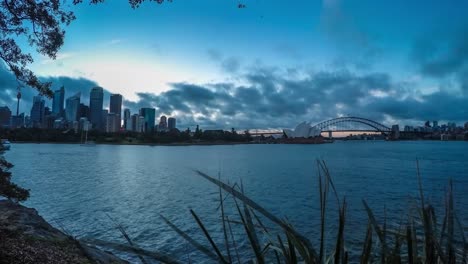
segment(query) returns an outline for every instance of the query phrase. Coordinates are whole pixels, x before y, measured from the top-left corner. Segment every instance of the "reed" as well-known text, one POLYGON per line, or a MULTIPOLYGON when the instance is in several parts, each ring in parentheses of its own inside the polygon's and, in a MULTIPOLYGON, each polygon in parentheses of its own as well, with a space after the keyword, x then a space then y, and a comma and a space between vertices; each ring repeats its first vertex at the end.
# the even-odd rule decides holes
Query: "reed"
MULTIPOLYGON (((464 229, 454 210, 453 190, 451 180, 446 194, 444 215, 437 216, 434 207, 425 201, 419 170, 419 165, 417 161, 417 174, 419 185, 419 205, 413 210, 409 211, 405 222, 401 221, 397 226, 390 229, 385 216, 381 225, 367 202, 362 200, 368 221, 361 245, 363 251, 350 252, 346 246, 346 236, 347 204, 345 198, 340 199, 334 185, 329 171, 324 161, 317 160, 320 213, 320 227, 318 241, 312 241, 295 229, 288 220, 279 218, 245 195, 242 185, 225 183, 200 171, 196 171, 196 174, 219 187, 219 198, 220 224, 223 241, 216 242, 194 210, 190 210, 195 222, 205 237, 207 241, 198 241, 175 225, 166 216, 161 216, 164 222, 195 249, 209 260, 221 263, 325 263, 434 263, 467 263, 468 244, 464 235, 464 229), (338 219, 329 219, 337 222, 337 228, 327 231, 327 211, 330 200, 336 203, 338 211, 338 219), (240 227, 243 231, 245 241, 249 241, 250 247, 239 247, 233 231, 234 227, 240 227), (326 238, 328 234, 334 234, 331 239, 326 238)), ((123 234, 129 245, 119 246, 111 242, 106 246, 136 253, 144 263, 144 258, 173 263, 178 263, 170 253, 152 252, 143 250, 135 246, 120 225, 119 230, 123 234)), ((106 245, 103 241, 98 241, 100 246, 106 245)))

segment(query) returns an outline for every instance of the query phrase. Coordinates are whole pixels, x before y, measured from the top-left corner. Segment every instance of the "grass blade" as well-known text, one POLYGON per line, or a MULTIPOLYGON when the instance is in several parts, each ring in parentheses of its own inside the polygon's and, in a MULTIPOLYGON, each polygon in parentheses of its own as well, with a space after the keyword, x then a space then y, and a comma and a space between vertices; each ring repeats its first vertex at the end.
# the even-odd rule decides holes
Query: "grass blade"
POLYGON ((203 224, 200 219, 192 209, 190 209, 190 212, 205 235, 218 256, 220 261, 223 263, 228 263, 214 242, 212 238, 207 230, 203 224))
POLYGON ((204 254, 214 261, 218 261, 218 257, 214 254, 206 247, 199 243, 195 240, 189 235, 185 232, 180 229, 176 226, 169 220, 163 216, 161 215, 159 216, 178 234, 196 248, 196 249, 204 254))

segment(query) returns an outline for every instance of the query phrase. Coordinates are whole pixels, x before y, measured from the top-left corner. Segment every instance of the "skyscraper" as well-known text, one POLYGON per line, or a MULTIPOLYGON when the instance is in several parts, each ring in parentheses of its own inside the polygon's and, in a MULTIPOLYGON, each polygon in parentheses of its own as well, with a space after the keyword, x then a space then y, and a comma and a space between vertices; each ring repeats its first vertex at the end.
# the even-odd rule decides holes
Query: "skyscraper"
POLYGON ((122 112, 121 114, 122 102, 122 95, 118 94, 111 94, 110 98, 110 102, 109 113, 112 113, 116 115, 114 119, 118 120, 115 122, 115 128, 112 130, 115 130, 115 132, 120 130, 121 124, 121 118, 122 112))
POLYGON ((85 105, 82 103, 80 103, 79 117, 82 118, 87 118, 85 119, 89 120, 89 106, 85 105))
POLYGON ((9 127, 10 125, 11 115, 11 111, 8 106, 3 106, 5 107, 0 107, 0 126, 3 127, 9 127))
POLYGON ((80 101, 81 93, 79 92, 73 96, 68 98, 66 101, 66 107, 65 116, 67 121, 72 122, 77 121, 79 120, 80 108, 80 101))
POLYGON ((52 109, 52 113, 56 116, 63 116, 64 112, 64 103, 65 91, 63 86, 58 90, 54 91, 53 102, 52 109))
POLYGON ((124 130, 128 130, 127 127, 132 127, 127 125, 127 124, 130 120, 130 118, 131 114, 130 109, 126 108, 124 110, 124 116, 123 118, 124 122, 124 126, 122 126, 126 129, 124 130))
POLYGON ((144 126, 144 132, 151 133, 149 132, 154 132, 155 122, 155 109, 153 108, 141 108, 140 111, 140 116, 143 117, 144 121, 143 128, 144 126))
POLYGON ((171 130, 176 128, 176 119, 172 117, 171 117, 169 118, 168 119, 168 129, 171 130))
POLYGON ((36 127, 40 128, 42 125, 43 120, 44 122, 45 106, 45 101, 41 98, 43 97, 39 95, 33 97, 33 105, 31 109, 30 122, 31 120, 32 126, 32 127, 36 127))
POLYGON ((91 121, 93 129, 103 130, 104 128, 102 110, 103 112, 103 97, 104 95, 103 88, 99 87, 93 87, 90 93, 90 105, 89 103, 90 111, 90 123, 91 121))
POLYGON ((166 131, 167 129, 167 117, 163 115, 163 116, 160 117, 160 121, 158 126, 158 130, 161 131, 166 131))

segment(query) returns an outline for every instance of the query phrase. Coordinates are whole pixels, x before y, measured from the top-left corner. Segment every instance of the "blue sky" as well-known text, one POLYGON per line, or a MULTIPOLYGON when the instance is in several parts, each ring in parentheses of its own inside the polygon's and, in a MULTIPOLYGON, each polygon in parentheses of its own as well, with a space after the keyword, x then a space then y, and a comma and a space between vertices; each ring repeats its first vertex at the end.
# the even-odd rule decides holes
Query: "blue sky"
POLYGON ((241 0, 246 8, 237 8, 239 1, 223 0, 178 0, 160 5, 147 2, 134 11, 126 1, 107 1, 103 4, 70 6, 78 18, 66 29, 67 34, 64 45, 55 61, 36 55, 32 69, 42 77, 57 81, 55 87, 66 77, 76 81, 76 87, 65 87, 72 90, 83 87, 84 101, 88 90, 80 81, 98 84, 111 93, 122 93, 126 99, 125 105, 135 111, 138 107, 155 106, 160 114, 173 115, 179 118, 179 124, 190 126, 199 124, 207 126, 253 128, 289 127, 303 121, 317 121, 342 115, 361 115, 388 123, 416 123, 428 119, 463 122, 468 120, 467 110, 440 107, 460 107, 467 104, 468 92, 468 19, 466 15, 468 1, 360 1, 326 0, 318 1, 241 0))

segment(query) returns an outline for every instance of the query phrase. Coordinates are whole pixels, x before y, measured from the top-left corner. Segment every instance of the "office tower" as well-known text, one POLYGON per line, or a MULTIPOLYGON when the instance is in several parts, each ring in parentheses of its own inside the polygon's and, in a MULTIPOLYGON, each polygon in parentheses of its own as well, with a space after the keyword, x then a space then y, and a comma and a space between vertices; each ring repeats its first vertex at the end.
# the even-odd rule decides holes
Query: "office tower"
POLYGON ((101 115, 102 125, 101 129, 102 131, 106 131, 107 121, 107 117, 109 113, 110 112, 106 109, 102 109, 104 110, 101 110, 101 115))
POLYGON ((168 129, 171 130, 175 129, 176 127, 176 119, 172 117, 168 118, 168 129))
POLYGON ((126 108, 124 110, 124 116, 123 118, 124 122, 124 126, 123 126, 125 130, 130 130, 126 127, 132 127, 130 126, 132 125, 128 126, 128 123, 130 119, 131 114, 130 109, 126 108))
POLYGON ((160 121, 158 126, 158 130, 161 131, 166 131, 167 129, 167 120, 166 115, 165 117, 164 115, 160 117, 160 121))
POLYGON ((71 97, 67 98, 66 103, 65 117, 67 121, 72 122, 77 121, 79 120, 80 106, 80 100, 81 94, 79 91, 78 93, 71 97))
POLYGON ((8 127, 10 126, 11 118, 11 110, 6 106, 2 107, 0 107, 0 126, 3 127, 8 127))
POLYGON ((63 86, 58 90, 54 91, 52 109, 52 113, 56 116, 63 116, 64 112, 64 103, 65 91, 63 86))
POLYGON ((144 128, 144 132, 145 132, 149 133, 154 132, 155 122, 155 109, 153 108, 141 108, 140 111, 140 116, 143 117, 143 124, 139 124, 142 125, 144 128))
POLYGON ((121 116, 122 100, 122 95, 118 94, 111 94, 110 97, 110 104, 109 113, 113 113, 118 115, 121 116))
POLYGON ((137 114, 133 114, 130 118, 130 122, 127 123, 127 130, 129 130, 135 132, 142 132, 140 131, 139 130, 139 120, 140 116, 137 114))
POLYGON ((90 102, 89 106, 90 110, 89 116, 90 122, 91 122, 94 129, 103 130, 104 126, 103 121, 104 123, 105 119, 103 119, 103 97, 104 95, 103 88, 99 87, 93 87, 90 93, 90 102))
POLYGON ((80 103, 79 117, 82 118, 87 118, 88 121, 89 119, 89 106, 86 105, 82 103, 80 103))
POLYGON ((122 99, 123 101, 122 95, 118 94, 112 94, 110 97, 110 102, 109 113, 114 113, 117 117, 119 122, 115 123, 115 129, 116 131, 120 130, 121 125, 121 121, 122 112, 121 114, 122 104, 122 99))
POLYGON ((21 114, 14 116, 12 116, 12 123, 11 127, 14 128, 20 128, 24 126, 24 122, 25 116, 24 118, 24 113, 21 113, 21 114))
POLYGON ((109 133, 114 133, 120 131, 116 128, 119 127, 120 129, 120 118, 118 114, 112 113, 111 112, 107 114, 106 123, 106 132, 109 133))
POLYGON ((40 128, 44 119, 45 105, 45 101, 41 98, 43 97, 39 95, 33 97, 33 105, 31 109, 31 114, 30 118, 31 126, 34 127, 40 128))

